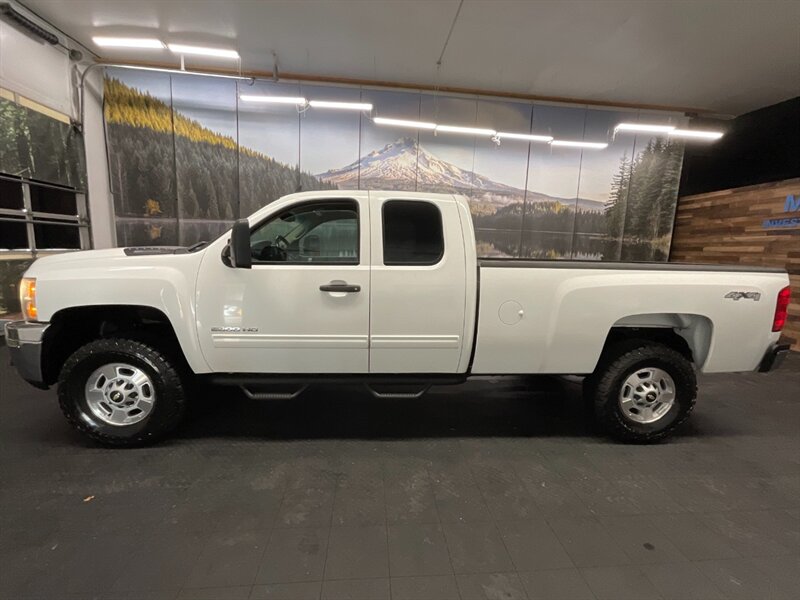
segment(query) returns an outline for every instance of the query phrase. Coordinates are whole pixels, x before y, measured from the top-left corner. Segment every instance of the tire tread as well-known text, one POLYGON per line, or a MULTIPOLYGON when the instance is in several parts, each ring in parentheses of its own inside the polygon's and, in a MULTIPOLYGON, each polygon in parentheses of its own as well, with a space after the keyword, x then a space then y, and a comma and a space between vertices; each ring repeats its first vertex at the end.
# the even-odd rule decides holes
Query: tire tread
POLYGON ((58 383, 58 397, 60 409, 72 427, 99 444, 110 447, 135 447, 150 444, 163 438, 177 427, 183 418, 186 408, 185 384, 180 372, 168 355, 152 345, 129 337, 98 338, 79 348, 66 360, 60 372, 58 383), (76 368, 87 358, 102 353, 129 354, 148 362, 155 366, 162 380, 161 385, 166 391, 166 395, 162 392, 155 402, 160 403, 158 418, 149 418, 147 426, 133 436, 128 437, 107 435, 90 426, 85 420, 80 418, 74 400, 68 392, 70 380, 76 368))
POLYGON ((585 387, 593 402, 597 420, 604 429, 615 438, 623 442, 645 444, 657 442, 666 437, 688 418, 695 405, 697 389, 696 377, 692 364, 681 354, 668 346, 655 342, 639 340, 628 340, 604 356, 594 374, 588 378, 588 382, 585 387), (617 405, 618 379, 635 364, 653 360, 667 363, 675 372, 671 373, 677 388, 683 388, 679 397, 679 415, 666 427, 659 430, 644 431, 635 428, 621 416, 617 405))

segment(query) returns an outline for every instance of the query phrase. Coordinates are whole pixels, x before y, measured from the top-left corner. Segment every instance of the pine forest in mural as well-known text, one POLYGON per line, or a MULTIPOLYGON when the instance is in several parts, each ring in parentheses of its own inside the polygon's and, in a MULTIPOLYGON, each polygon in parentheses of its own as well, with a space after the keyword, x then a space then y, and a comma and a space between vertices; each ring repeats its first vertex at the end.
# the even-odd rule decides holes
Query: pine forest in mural
MULTIPOLYGON (((480 256, 620 260, 667 260, 684 147, 659 137, 615 138, 603 152, 550 148, 547 144, 505 143, 498 147, 488 139, 444 135, 375 126, 367 115, 300 111, 290 106, 247 106, 237 99, 237 83, 182 75, 178 76, 109 69, 105 87, 105 108, 110 170, 120 245, 161 244, 189 244, 221 235, 236 218, 246 216, 286 193, 319 189, 391 189, 465 194, 470 200, 480 256)), ((433 97, 423 94, 258 82, 259 93, 369 101, 386 115, 492 126, 505 130, 545 132, 571 139, 608 138, 615 122, 637 118, 629 112, 460 98, 433 97)))

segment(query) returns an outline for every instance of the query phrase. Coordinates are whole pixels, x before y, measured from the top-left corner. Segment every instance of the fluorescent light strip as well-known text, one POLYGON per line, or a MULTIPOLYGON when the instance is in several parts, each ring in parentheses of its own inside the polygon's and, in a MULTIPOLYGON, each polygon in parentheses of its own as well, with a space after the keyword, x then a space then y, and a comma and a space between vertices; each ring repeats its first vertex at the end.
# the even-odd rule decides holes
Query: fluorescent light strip
POLYGON ((531 141, 551 142, 553 140, 553 136, 532 134, 527 134, 507 132, 498 132, 497 137, 501 139, 515 139, 531 141))
POLYGON ((423 122, 390 118, 376 117, 374 119, 374 123, 381 125, 416 128, 421 129, 432 130, 436 129, 437 125, 431 122, 423 122))
POLYGON ((596 149, 605 149, 608 145, 607 143, 591 142, 575 141, 557 140, 553 140, 551 143, 552 146, 575 147, 579 148, 596 149))
POLYGON ((265 95, 240 95, 239 97, 242 101, 247 102, 268 103, 289 104, 303 106, 307 103, 306 99, 302 97, 271 96, 265 95))
POLYGON ((104 67, 112 67, 118 69, 125 69, 147 71, 165 73, 171 73, 183 75, 195 75, 205 77, 229 79, 253 82, 255 78, 233 75, 229 75, 187 70, 181 70, 177 68, 169 68, 147 67, 127 64, 109 63, 102 63, 104 67))
POLYGON ((669 125, 648 124, 638 123, 620 123, 615 127, 615 131, 651 132, 654 133, 665 133, 675 130, 675 126, 669 125))
POLYGON ((436 132, 458 133, 476 135, 494 136, 497 132, 495 130, 483 128, 466 127, 447 125, 436 125, 435 128, 436 132))
POLYGON ((676 130, 670 131, 668 135, 675 137, 679 137, 699 139, 710 140, 717 140, 724 136, 724 132, 701 130, 690 130, 674 129, 676 130))
POLYGON ((309 100, 309 106, 316 108, 325 108, 362 111, 370 111, 374 108, 372 104, 368 103, 342 102, 319 100, 309 100))
POLYGON ((207 56, 227 58, 236 59, 241 58, 236 50, 229 49, 202 47, 179 44, 175 44, 169 43, 168 47, 171 51, 180 54, 186 54, 207 56))
POLYGON ((152 38, 138 38, 104 37, 93 37, 92 40, 96 45, 101 47, 120 48, 158 49, 164 49, 165 45, 162 41, 152 38))

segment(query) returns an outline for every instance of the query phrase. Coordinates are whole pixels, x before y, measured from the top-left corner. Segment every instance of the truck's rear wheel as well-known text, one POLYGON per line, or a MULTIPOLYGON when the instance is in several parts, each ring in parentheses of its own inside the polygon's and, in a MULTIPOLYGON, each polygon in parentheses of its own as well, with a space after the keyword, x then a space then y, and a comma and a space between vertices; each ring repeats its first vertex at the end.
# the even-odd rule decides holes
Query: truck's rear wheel
POLYGON ((658 343, 641 341, 628 343, 608 353, 585 387, 594 405, 596 417, 603 428, 616 438, 626 442, 649 443, 663 439, 687 418, 694 405, 696 396, 696 377, 691 363, 677 351, 658 343))
POLYGON ((184 386, 176 366, 162 352, 147 344, 126 338, 107 338, 93 341, 80 348, 67 359, 61 371, 58 386, 58 394, 61 411, 75 428, 95 441, 107 446, 122 447, 145 445, 163 437, 179 424, 185 411, 184 386))

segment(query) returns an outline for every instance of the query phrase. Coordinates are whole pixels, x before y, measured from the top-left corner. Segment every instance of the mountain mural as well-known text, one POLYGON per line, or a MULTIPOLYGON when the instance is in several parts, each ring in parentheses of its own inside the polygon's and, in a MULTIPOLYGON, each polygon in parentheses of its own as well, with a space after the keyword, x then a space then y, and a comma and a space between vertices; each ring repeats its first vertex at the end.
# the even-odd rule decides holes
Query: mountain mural
MULTIPOLYGON (((302 150, 292 126, 293 109, 273 123, 273 114, 249 115, 247 134, 220 126, 220 117, 236 116, 231 111, 185 110, 172 105, 171 76, 110 69, 106 74, 104 101, 109 173, 113 191, 117 241, 122 244, 189 244, 224 233, 234 219, 247 215, 288 192, 343 188, 410 190, 468 195, 480 256, 620 260, 667 260, 683 152, 682 144, 655 137, 620 146, 618 159, 612 151, 588 163, 586 181, 573 196, 560 197, 524 187, 559 185, 559 178, 568 177, 567 185, 582 179, 583 163, 552 157, 537 166, 549 170, 546 178, 527 178, 538 159, 496 169, 482 166, 495 177, 473 170, 474 159, 483 155, 471 139, 444 139, 420 144, 416 133, 370 148, 356 161, 335 142, 302 150), (459 152, 466 169, 448 160, 451 148, 459 152), (265 148, 280 148, 288 160, 282 161, 265 148), (320 167, 304 171, 306 160, 320 167), (524 182, 516 187, 503 181, 524 182), (346 165, 320 172, 331 165, 346 165)), ((319 113, 307 127, 322 140, 339 140, 343 132, 352 143, 365 138, 364 119, 346 123, 333 111, 319 113)), ((553 106, 540 114, 542 127, 558 131, 575 119, 613 118, 603 114, 553 106)), ((216 92, 227 102, 239 89, 234 83, 211 90, 208 83, 199 79, 194 89, 182 80, 181 88, 200 105, 217 106, 216 92)), ((419 108, 420 97, 400 93, 393 101, 408 104, 409 115, 419 108)))
MULTIPOLYGON (((527 197, 524 190, 495 181, 486 176, 463 169, 434 155, 423 147, 413 137, 401 137, 380 149, 374 150, 359 160, 338 169, 332 169, 316 175, 318 179, 345 189, 406 189, 415 182, 418 190, 448 193, 461 193, 471 196, 474 212, 480 214, 495 212, 498 208, 522 202, 527 197)), ((564 207, 577 208, 585 211, 602 212, 605 206, 603 202, 580 198, 561 198, 538 192, 527 191, 528 202, 543 203, 556 203, 564 207)))

